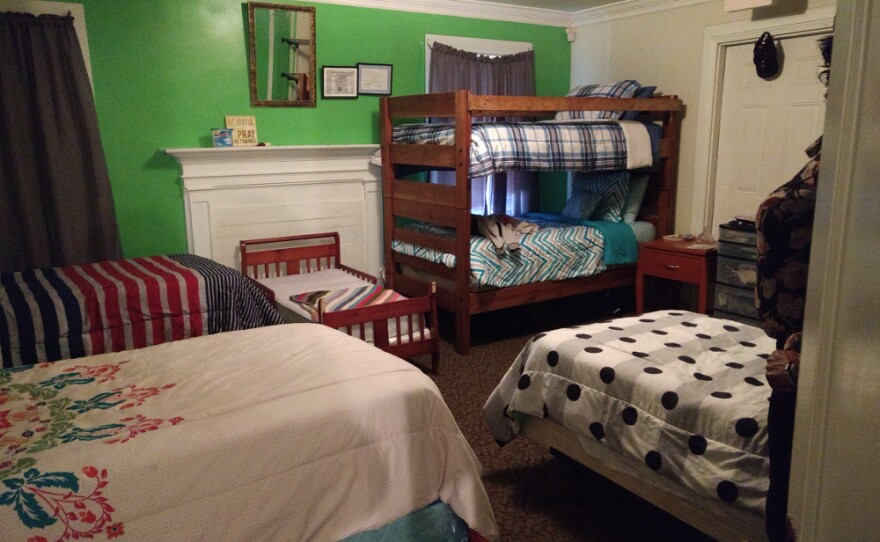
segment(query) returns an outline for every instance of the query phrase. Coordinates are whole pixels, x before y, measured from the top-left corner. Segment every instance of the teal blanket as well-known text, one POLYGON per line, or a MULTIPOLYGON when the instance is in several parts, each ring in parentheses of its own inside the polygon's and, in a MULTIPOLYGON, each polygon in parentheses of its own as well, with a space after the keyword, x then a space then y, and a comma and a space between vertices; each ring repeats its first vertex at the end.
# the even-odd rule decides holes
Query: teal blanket
POLYGON ((342 542, 469 542, 469 530, 467 524, 455 514, 449 506, 438 500, 425 508, 415 511, 373 531, 359 533, 346 538, 342 542))
POLYGON ((629 224, 622 222, 617 223, 608 221, 576 220, 561 215, 542 213, 527 213, 517 218, 542 225, 543 222, 551 222, 574 224, 579 224, 597 229, 604 237, 604 257, 603 264, 608 265, 635 263, 638 259, 638 243, 634 231, 629 224))
POLYGON ((600 230, 605 238, 604 253, 604 264, 609 265, 631 263, 637 262, 638 258, 638 243, 634 232, 632 228, 629 224, 622 222, 617 223, 608 221, 582 221, 583 225, 590 226, 600 230))

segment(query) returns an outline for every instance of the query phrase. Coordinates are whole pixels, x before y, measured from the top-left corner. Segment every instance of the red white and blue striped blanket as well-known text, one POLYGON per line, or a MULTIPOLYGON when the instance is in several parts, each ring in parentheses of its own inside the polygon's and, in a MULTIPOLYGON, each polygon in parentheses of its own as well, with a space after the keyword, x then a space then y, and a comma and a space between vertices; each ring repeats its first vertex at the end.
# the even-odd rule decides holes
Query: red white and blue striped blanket
POLYGON ((324 312, 333 312, 358 308, 401 300, 407 298, 393 290, 386 289, 381 286, 372 284, 366 286, 351 288, 306 292, 290 296, 291 301, 299 303, 302 308, 308 312, 313 321, 319 321, 319 303, 323 302, 324 312))
POLYGON ((3 368, 131 349, 201 335, 282 323, 281 317, 256 285, 237 271, 206 258, 187 254, 117 260, 31 271, 0 274, 0 352, 3 368))

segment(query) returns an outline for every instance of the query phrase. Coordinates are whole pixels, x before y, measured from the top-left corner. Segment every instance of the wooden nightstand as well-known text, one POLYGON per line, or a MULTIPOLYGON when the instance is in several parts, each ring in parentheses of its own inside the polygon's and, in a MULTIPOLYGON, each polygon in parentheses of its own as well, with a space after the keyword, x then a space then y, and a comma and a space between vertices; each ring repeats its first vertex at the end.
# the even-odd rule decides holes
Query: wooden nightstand
POLYGON ((693 284, 698 287, 697 312, 708 313, 710 305, 710 288, 714 282, 716 271, 717 243, 710 248, 705 248, 704 244, 696 241, 670 240, 658 239, 640 245, 636 282, 636 297, 637 311, 640 315, 644 312, 645 300, 644 284, 646 275, 693 284))

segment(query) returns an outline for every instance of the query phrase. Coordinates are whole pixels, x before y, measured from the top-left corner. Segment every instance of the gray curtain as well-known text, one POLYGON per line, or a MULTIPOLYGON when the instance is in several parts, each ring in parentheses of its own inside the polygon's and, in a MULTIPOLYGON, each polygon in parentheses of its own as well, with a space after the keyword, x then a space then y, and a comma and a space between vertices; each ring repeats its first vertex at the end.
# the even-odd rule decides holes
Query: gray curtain
MULTIPOLYGON (((535 96, 534 51, 529 51, 511 55, 491 56, 460 50, 444 44, 435 42, 432 47, 429 81, 429 92, 448 92, 458 90, 468 90, 478 94, 522 96, 535 96)), ((537 206, 537 174, 533 172, 511 171, 472 180, 472 212, 479 214, 504 214, 515 215, 534 210, 537 206)), ((454 176, 446 173, 432 175, 432 182, 454 184, 454 176)))
POLYGON ((0 133, 4 134, 0 154, 0 272, 24 270, 119 258, 122 254, 106 162, 100 139, 96 111, 89 79, 71 17, 17 13, 0 13, 0 133))

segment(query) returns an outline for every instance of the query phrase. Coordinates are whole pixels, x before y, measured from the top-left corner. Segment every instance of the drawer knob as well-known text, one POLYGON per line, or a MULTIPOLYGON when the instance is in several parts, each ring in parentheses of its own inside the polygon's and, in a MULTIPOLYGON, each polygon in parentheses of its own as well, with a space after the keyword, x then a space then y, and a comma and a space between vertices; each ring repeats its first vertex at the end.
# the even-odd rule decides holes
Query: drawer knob
POLYGON ((680 269, 680 265, 668 264, 663 264, 664 267, 668 270, 675 270, 680 269))

